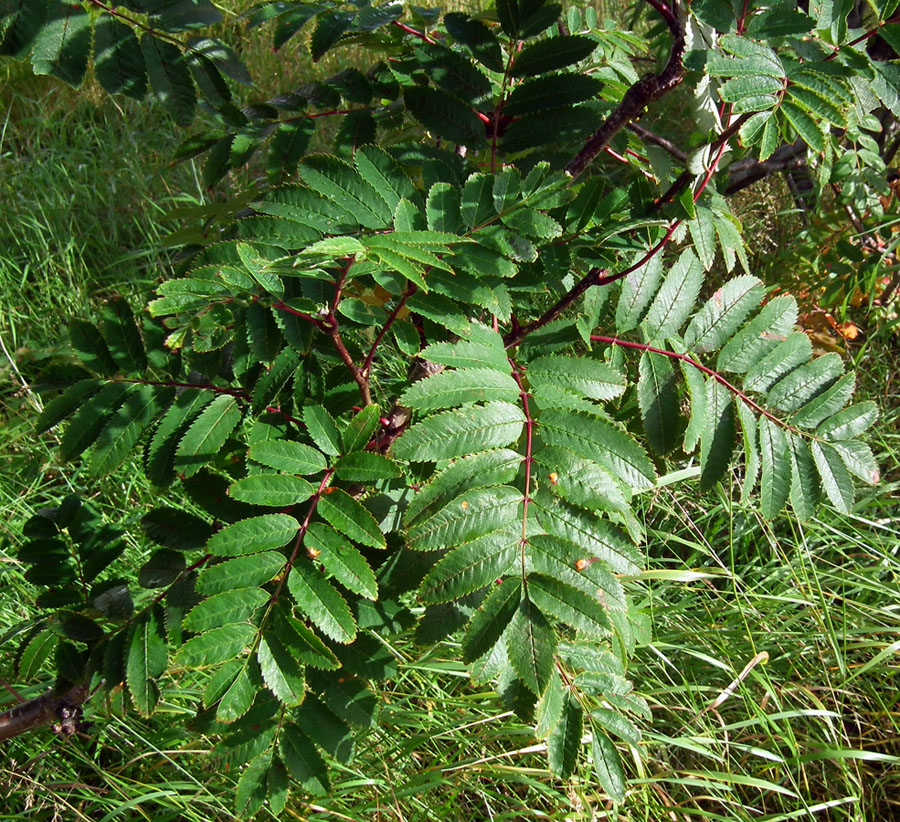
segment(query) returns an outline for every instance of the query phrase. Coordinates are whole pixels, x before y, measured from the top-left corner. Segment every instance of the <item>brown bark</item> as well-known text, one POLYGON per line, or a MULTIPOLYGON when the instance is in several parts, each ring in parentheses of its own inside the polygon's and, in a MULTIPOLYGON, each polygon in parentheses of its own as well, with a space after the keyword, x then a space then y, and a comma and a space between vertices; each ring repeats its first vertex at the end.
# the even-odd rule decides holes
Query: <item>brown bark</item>
POLYGON ((87 684, 79 684, 71 687, 60 695, 51 690, 40 696, 17 705, 0 714, 0 740, 13 738, 36 728, 52 723, 57 734, 73 735, 77 729, 81 706, 90 694, 87 684))

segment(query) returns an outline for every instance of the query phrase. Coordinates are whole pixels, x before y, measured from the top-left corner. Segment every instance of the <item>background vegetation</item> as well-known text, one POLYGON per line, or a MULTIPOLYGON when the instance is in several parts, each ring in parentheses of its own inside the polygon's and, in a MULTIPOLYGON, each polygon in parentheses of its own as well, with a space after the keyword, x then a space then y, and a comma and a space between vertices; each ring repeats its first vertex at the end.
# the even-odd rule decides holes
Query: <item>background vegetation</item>
MULTIPOLYGON (((733 502, 733 495, 677 498, 663 488, 647 503, 648 567, 657 571, 642 605, 653 631, 631 674, 654 711, 644 736, 645 759, 630 763, 630 795, 619 819, 804 819, 889 820, 900 815, 900 532, 895 495, 900 479, 897 320, 892 307, 876 300, 897 269, 861 271, 860 231, 836 208, 814 224, 805 223, 782 179, 773 177, 740 197, 756 274, 806 302, 805 324, 820 347, 840 349, 860 367, 860 398, 875 398, 884 410, 874 444, 882 471, 882 485, 863 492, 850 516, 826 509, 804 526, 785 517, 771 524, 733 502)), ((22 523, 44 503, 76 490, 116 512, 147 508, 154 491, 129 465, 97 484, 51 457, 54 434, 31 434, 39 399, 26 389, 30 369, 62 343, 66 318, 96 315, 98 303, 110 295, 143 296, 167 271, 165 233, 187 209, 216 200, 191 162, 170 164, 178 137, 164 113, 151 107, 72 90, 0 60, 0 97, 6 104, 0 140, 0 324, 2 391, 0 442, 0 577, 6 608, 0 615, 0 633, 29 615, 29 589, 15 555, 22 523)), ((425 654, 404 634, 391 649, 398 669, 379 728, 364 740, 353 763, 335 778, 332 796, 287 809, 285 819, 613 819, 587 767, 568 781, 554 780, 530 731, 471 683, 449 641, 425 654)), ((234 774, 224 769, 211 782, 204 738, 182 728, 197 696, 171 685, 153 719, 115 718, 95 737, 63 741, 46 731, 7 743, 0 761, 0 819, 230 819, 234 774)), ((237 44, 266 95, 284 87, 283 78, 304 81, 354 63, 344 50, 313 66, 301 42, 275 57, 261 35, 237 44)), ((877 227, 898 226, 897 195, 875 219, 877 227)), ((43 689, 32 681, 2 683, 27 699, 43 689)), ((629 21, 628 8, 605 3, 599 12, 629 21)))

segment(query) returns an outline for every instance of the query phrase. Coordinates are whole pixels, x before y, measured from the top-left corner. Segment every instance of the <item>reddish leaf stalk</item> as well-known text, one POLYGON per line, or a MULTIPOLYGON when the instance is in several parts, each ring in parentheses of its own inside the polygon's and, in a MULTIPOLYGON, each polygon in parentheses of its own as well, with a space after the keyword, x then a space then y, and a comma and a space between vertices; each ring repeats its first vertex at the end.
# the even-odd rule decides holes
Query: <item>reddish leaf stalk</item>
POLYGON ((407 33, 419 38, 428 43, 433 44, 437 42, 426 33, 415 29, 405 24, 395 20, 396 21, 392 21, 392 25, 407 33))

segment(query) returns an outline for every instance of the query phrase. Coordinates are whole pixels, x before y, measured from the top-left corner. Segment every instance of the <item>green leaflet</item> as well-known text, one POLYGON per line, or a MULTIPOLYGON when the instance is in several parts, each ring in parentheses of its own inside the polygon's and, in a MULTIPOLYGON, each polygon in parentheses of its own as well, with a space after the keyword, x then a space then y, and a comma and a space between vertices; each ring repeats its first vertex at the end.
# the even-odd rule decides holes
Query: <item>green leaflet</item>
POLYGON ((440 89, 417 86, 405 88, 404 97, 408 111, 428 130, 436 136, 465 146, 476 147, 485 141, 485 129, 483 124, 470 106, 458 98, 440 89))
POLYGON ((517 56, 511 74, 516 77, 534 76, 565 68, 586 58, 593 52, 598 43, 592 38, 584 35, 569 35, 552 37, 532 44, 523 49, 517 56))
POLYGON ((89 471, 94 476, 102 476, 114 470, 124 461, 162 407, 168 405, 174 395, 174 389, 162 389, 156 386, 138 385, 129 394, 121 406, 99 434, 93 447, 89 471))
POLYGON ((800 365, 808 361, 812 356, 812 346, 808 336, 802 332, 795 332, 790 334, 752 367, 748 369, 744 381, 744 389, 748 391, 761 392, 766 392, 781 378, 800 365))
POLYGON ((790 499, 792 508, 800 520, 807 520, 812 518, 820 501, 819 494, 819 481, 816 467, 807 443, 800 436, 788 436, 788 443, 790 450, 791 474, 790 499))
POLYGON ((280 548, 294 538, 299 528, 299 523, 293 517, 283 514, 268 514, 242 520, 225 527, 210 538, 207 544, 207 552, 217 556, 237 556, 280 548))
POLYGON ((624 394, 626 386, 626 378, 621 372, 601 361, 582 357, 544 356, 536 359, 528 364, 527 377, 531 386, 536 387, 546 386, 550 391, 561 386, 590 399, 598 401, 608 401, 624 394))
POLYGON ((168 111, 178 125, 187 127, 192 122, 196 105, 196 94, 190 72, 181 50, 167 41, 158 38, 148 32, 141 37, 140 43, 150 83, 157 99, 168 111))
POLYGON ((187 389, 179 395, 173 404, 162 417, 155 430, 146 453, 145 468, 148 477, 156 486, 167 486, 174 478, 174 459, 181 435, 189 423, 212 401, 213 396, 207 391, 187 389))
POLYGON ((584 553, 578 559, 600 558, 617 573, 632 574, 639 573, 643 558, 627 535, 616 526, 608 521, 559 502, 541 493, 534 500, 539 522, 550 535, 579 546, 584 553))
POLYGON ((183 628, 194 633, 202 633, 210 629, 233 623, 251 620, 254 615, 269 599, 269 594, 260 588, 254 587, 246 587, 225 591, 205 599, 188 612, 182 623, 183 628))
POLYGON ((405 525, 409 525, 422 515, 456 497, 464 491, 487 486, 507 484, 516 476, 523 459, 521 455, 510 449, 498 449, 468 456, 451 464, 437 474, 413 496, 408 505, 404 518, 405 525))
POLYGON ((623 802, 625 798, 625 778, 618 752, 608 736, 595 730, 593 734, 592 750, 594 771, 601 785, 613 800, 617 802, 623 802))
MULTIPOLYGON (((528 542, 526 558, 529 570, 575 589, 589 597, 604 608, 624 612, 627 606, 625 594, 622 585, 607 563, 591 555, 589 551, 570 541, 547 534, 531 536, 528 542)), ((602 624, 607 624, 606 617, 600 616, 602 624)))
POLYGON ((337 716, 314 696, 308 694, 301 708, 293 713, 299 724, 316 744, 341 763, 346 764, 352 760, 355 746, 355 734, 348 724, 337 716))
POLYGON ((159 689, 155 679, 164 673, 167 666, 167 653, 165 641, 154 613, 152 609, 137 619, 128 632, 127 655, 125 671, 127 684, 136 708, 141 715, 146 717, 153 713, 159 697, 159 689))
POLYGON ((853 505, 854 491, 851 477, 839 453, 829 443, 813 440, 810 444, 813 457, 821 479, 822 489, 830 502, 842 513, 849 513, 853 505))
POLYGON ((232 659, 240 654, 251 641, 256 632, 256 628, 248 623, 240 622, 211 629, 202 634, 187 641, 176 654, 176 664, 188 667, 198 667, 217 664, 232 659))
POLYGON ((105 303, 102 314, 102 333, 112 358, 119 370, 125 373, 143 373, 147 367, 147 358, 143 342, 140 335, 131 309, 127 301, 122 298, 115 298, 105 303))
POLYGON ((741 427, 745 458, 744 473, 741 494, 741 504, 749 504, 760 470, 760 456, 758 444, 758 424, 755 412, 743 401, 736 402, 741 427))
POLYGON ((474 452, 508 445, 516 441, 521 434, 525 419, 524 413, 516 406, 509 403, 496 401, 479 406, 466 406, 459 410, 449 411, 434 415, 414 425, 403 434, 394 445, 393 454, 396 458, 423 462, 461 457, 474 452))
POLYGON ((356 625, 349 607, 341 595, 307 559, 297 558, 288 577, 288 588, 303 613, 327 636, 339 642, 348 643, 356 637, 356 625))
MULTIPOLYGON (((616 307, 615 326, 617 333, 622 333, 637 327, 655 293, 659 287, 662 274, 662 258, 657 254, 630 274, 623 280, 619 299, 616 307)), ((640 254, 638 260, 644 255, 640 254)))
POLYGON ((66 389, 64 393, 56 397, 45 405, 35 424, 35 433, 40 434, 49 430, 67 417, 82 405, 82 403, 98 390, 101 386, 98 380, 92 378, 79 381, 66 389))
POLYGON ((273 551, 267 551, 245 556, 241 556, 210 566, 201 572, 196 583, 196 588, 199 593, 209 596, 239 588, 250 587, 263 584, 271 579, 284 567, 286 560, 283 554, 273 551))
POLYGON ((716 291, 693 318, 685 331, 684 340, 686 346, 689 350, 699 353, 704 353, 720 348, 762 299, 764 292, 763 284, 757 278, 747 275, 743 275, 729 281, 716 291))
POLYGON ((317 795, 328 795, 331 789, 328 774, 327 765, 310 739, 293 722, 284 726, 280 741, 280 752, 285 765, 292 777, 300 783, 304 790, 317 795))
POLYGON ((419 587, 419 595, 427 602, 433 603, 452 602, 482 588, 487 587, 506 574, 520 550, 521 529, 509 528, 489 533, 463 544, 451 551, 433 567, 419 587))
POLYGON ((472 618, 463 641, 463 657, 465 661, 472 662, 492 650, 499 641, 511 619, 517 611, 521 595, 521 581, 517 576, 506 579, 492 591, 472 618))
POLYGON ((89 16, 81 6, 67 4, 56 7, 46 24, 41 29, 35 40, 31 61, 35 74, 50 74, 75 87, 79 87, 86 72, 91 46, 91 25, 89 16))
POLYGON ((361 410, 353 417, 342 435, 343 453, 347 453, 364 449, 379 426, 380 411, 378 405, 370 404, 361 410))
MULTIPOLYGON (((526 594, 521 597, 516 610, 510 621, 508 630, 505 636, 508 657, 513 669, 529 689, 538 696, 544 690, 554 669, 554 655, 556 647, 556 637, 555 632, 547 619, 535 602, 526 594)), ((526 590, 530 591, 530 585, 526 590)))
POLYGON ((505 527, 517 517, 523 496, 519 490, 506 486, 493 488, 476 489, 465 492, 429 518, 419 522, 410 528, 407 534, 407 543, 412 550, 428 551, 442 549, 463 543, 505 527))
POLYGON ((93 443, 103 429, 110 417, 119 407, 130 393, 137 390, 137 386, 122 382, 112 382, 105 385, 81 406, 70 422, 62 439, 59 451, 61 459, 68 461, 79 455, 93 443))
POLYGON ((539 739, 546 739, 560 721, 562 717, 563 710, 566 700, 567 691, 563 687, 559 674, 554 670, 535 710, 535 736, 539 739))
POLYGON ((667 338, 678 331, 693 309, 704 278, 703 268, 691 249, 686 249, 671 267, 647 312, 643 325, 646 339, 650 342, 667 338))
POLYGON ((749 322, 730 340, 722 348, 717 359, 716 370, 737 373, 745 373, 792 332, 797 321, 798 310, 795 298, 789 295, 782 295, 774 298, 765 304, 759 313, 749 322))
POLYGON ((272 752, 267 750, 251 761, 242 772, 236 788, 235 797, 235 809, 238 815, 249 818, 260 810, 267 797, 267 779, 269 770, 272 764, 272 752))
POLYGON ((304 669, 283 645, 279 642, 278 638, 267 632, 260 640, 257 650, 257 657, 262 677, 268 687, 281 703, 289 707, 300 705, 304 701, 305 691, 305 680, 304 669))
POLYGON ((228 491, 229 496, 237 500, 256 505, 270 506, 278 508, 286 508, 309 499, 314 493, 314 486, 302 478, 290 475, 265 473, 249 476, 231 484, 228 491))
POLYGON ((714 379, 709 379, 707 383, 706 402, 706 421, 701 437, 701 467, 700 488, 709 489, 724 476, 731 459, 736 431, 735 427, 733 398, 731 392, 714 379))
POLYGON ((768 519, 775 518, 788 499, 792 481, 792 470, 791 449, 786 436, 781 428, 764 416, 759 417, 759 447, 761 458, 760 501, 762 515, 768 519))
POLYGON ((355 541, 374 548, 384 548, 386 544, 384 536, 379 529, 376 521, 370 512, 355 499, 341 489, 329 488, 318 501, 317 513, 336 529, 355 541))
POLYGON ((334 420, 324 407, 317 405, 308 405, 303 408, 303 419, 309 434, 318 448, 327 455, 336 456, 342 453, 342 446, 340 432, 334 420))
POLYGON ((842 360, 837 354, 829 353, 818 357, 796 369, 784 377, 769 390, 766 400, 771 407, 784 411, 795 411, 817 396, 821 394, 839 378, 843 370, 842 360))
POLYGON ((180 550, 191 550, 203 547, 214 531, 207 522, 192 514, 177 509, 165 508, 157 508, 150 511, 141 518, 141 527, 146 536, 159 545, 180 550))
POLYGON ((577 699, 571 691, 566 691, 563 697, 559 720, 547 738, 547 748, 550 770, 555 774, 564 778, 569 777, 574 771, 581 745, 583 726, 583 711, 577 699))
POLYGON ((868 401, 852 405, 828 418, 817 427, 816 434, 829 441, 848 440, 858 436, 866 430, 878 418, 878 408, 874 402, 868 401))
POLYGON ((96 326, 85 321, 76 319, 71 321, 68 327, 70 344, 73 350, 86 368, 91 371, 104 376, 112 376, 116 371, 117 367, 107 345, 96 326))
POLYGON ((669 358, 652 352, 643 352, 639 362, 638 398, 645 431, 651 448, 658 454, 666 453, 674 448, 678 439, 679 417, 679 408, 678 397, 675 385, 675 373, 669 358))
POLYGON ((607 468, 637 491, 653 487, 656 475, 653 465, 640 445, 623 430, 604 420, 575 412, 554 409, 540 414, 538 418, 540 434, 546 443, 567 448, 584 457, 595 461, 607 468))
POLYGON ((683 446, 684 453, 692 453, 696 448, 706 424, 707 410, 706 378, 701 370, 683 361, 680 364, 690 400, 690 417, 684 433, 683 446))
POLYGON ((443 371, 413 383, 403 394, 400 401, 402 405, 421 411, 428 411, 451 407, 473 402, 502 401, 513 403, 519 399, 519 388, 511 376, 489 368, 468 368, 459 370, 443 371))
POLYGON ((831 447, 839 454, 849 472, 869 484, 875 484, 879 482, 880 474, 876 461, 870 447, 865 443, 854 440, 849 441, 835 441, 830 443, 831 447))
POLYGON ((304 538, 304 544, 309 555, 347 589, 374 601, 378 595, 378 588, 374 572, 360 552, 346 541, 333 529, 322 523, 311 523, 304 538))
POLYGON ((851 373, 840 378, 833 385, 801 407, 793 416, 792 422, 801 427, 814 429, 827 418, 841 410, 850 399, 855 389, 856 381, 855 373, 851 373))
POLYGON ((590 76, 573 73, 541 77, 527 81, 515 87, 507 99, 503 109, 504 114, 515 117, 548 109, 559 108, 592 99, 599 95, 603 87, 600 80, 590 76))
POLYGON ((319 451, 305 444, 283 440, 268 440, 255 443, 251 446, 249 453, 250 458, 264 465, 289 474, 309 475, 325 470, 327 466, 325 458, 319 451))
POLYGON ((94 27, 94 74, 103 89, 111 94, 123 94, 137 100, 143 99, 147 85, 146 68, 137 38, 130 27, 120 22, 108 13, 104 12, 98 18, 94 27))
POLYGON ((351 165, 335 157, 324 155, 312 155, 305 158, 299 168, 300 175, 311 188, 354 216, 362 226, 371 229, 381 229, 389 227, 392 222, 392 211, 384 200, 370 183, 363 179, 351 165))
POLYGON ((583 634, 597 638, 607 636, 610 624, 603 605, 598 599, 552 577, 539 574, 529 574, 527 581, 529 598, 542 613, 549 614, 583 634))
POLYGON ((378 480, 395 478, 401 475, 401 470, 397 464, 383 455, 371 452, 361 451, 355 451, 337 459, 335 463, 335 472, 338 479, 345 481, 370 483, 378 480))
POLYGON ((471 323, 467 330, 467 338, 454 343, 434 343, 426 347, 421 354, 424 359, 447 366, 464 369, 489 367, 508 375, 511 369, 501 335, 477 323, 471 323))
POLYGON ((192 476, 217 455, 228 438, 241 420, 241 411, 235 397, 223 394, 216 397, 200 414, 189 427, 179 443, 175 453, 174 462, 175 469, 186 477, 192 476))

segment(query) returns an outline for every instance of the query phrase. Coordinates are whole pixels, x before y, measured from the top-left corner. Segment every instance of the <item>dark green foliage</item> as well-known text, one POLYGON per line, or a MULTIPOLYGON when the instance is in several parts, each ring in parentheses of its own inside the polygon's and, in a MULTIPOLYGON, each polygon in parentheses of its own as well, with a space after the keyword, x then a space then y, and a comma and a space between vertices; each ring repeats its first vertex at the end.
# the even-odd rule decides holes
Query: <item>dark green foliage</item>
MULTIPOLYGON (((661 94, 636 77, 626 55, 642 40, 595 26, 542 0, 501 0, 494 23, 453 12, 429 33, 399 22, 402 6, 283 3, 258 5, 247 15, 251 26, 272 21, 277 48, 311 22, 310 49, 315 61, 347 40, 377 49, 383 61, 238 111, 229 82, 250 82, 238 57, 222 41, 194 34, 219 17, 211 3, 125 3, 153 25, 47 1, 3 16, 3 49, 76 86, 88 68, 92 28, 95 73, 103 89, 141 99, 147 86, 180 126, 191 124, 201 96, 218 129, 189 141, 183 155, 205 152, 203 183, 210 187, 266 147, 260 167, 269 183, 229 205, 207 244, 186 249, 180 275, 161 284, 140 323, 123 297, 107 302, 98 325, 75 319, 68 328, 76 375, 44 405, 39 432, 66 423, 57 452, 62 461, 85 459, 93 477, 110 474, 143 444, 143 470, 162 498, 153 510, 122 518, 155 545, 127 580, 109 568, 124 550, 124 533, 72 498, 27 523, 19 557, 55 632, 29 635, 20 652, 19 670, 34 673, 53 653, 63 678, 101 677, 104 696, 124 682, 136 711, 147 717, 158 707, 160 676, 201 676, 203 709, 223 740, 223 759, 243 766, 235 792, 239 813, 284 809, 292 784, 313 795, 329 794, 329 761, 349 762, 357 735, 376 723, 379 699, 368 683, 397 675, 389 638, 412 620, 416 601, 427 605, 415 636, 427 644, 461 631, 461 656, 546 738, 550 768, 564 778, 574 772, 589 727, 596 778, 614 802, 625 798, 626 774, 612 735, 635 747, 648 710, 625 677, 627 661, 647 632, 633 604, 644 559, 644 516, 668 469, 699 449, 694 492, 727 481, 740 424, 743 447, 743 505, 759 482, 760 513, 774 519, 788 502, 801 518, 814 516, 820 496, 845 513, 854 505, 854 477, 875 483, 878 466, 860 437, 877 417, 872 403, 849 404, 855 383, 835 354, 815 357, 792 296, 767 297, 715 178, 720 146, 698 132, 693 156, 665 161, 621 128, 661 94), (568 163, 594 160, 585 141, 597 127, 604 146, 630 166, 613 176, 565 173, 568 163), (339 117, 334 153, 307 154, 319 116, 339 117)), ((823 186, 844 143, 875 127, 869 110, 897 95, 890 66, 875 66, 847 35, 840 14, 825 27, 798 13, 744 10, 741 22, 708 4, 693 13, 733 33, 686 57, 716 108, 744 115, 739 139, 760 157, 800 138, 816 156, 823 186), (803 40, 837 26, 828 52, 803 40)))

